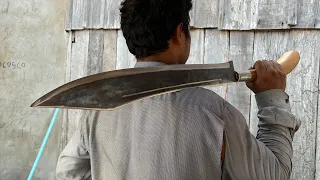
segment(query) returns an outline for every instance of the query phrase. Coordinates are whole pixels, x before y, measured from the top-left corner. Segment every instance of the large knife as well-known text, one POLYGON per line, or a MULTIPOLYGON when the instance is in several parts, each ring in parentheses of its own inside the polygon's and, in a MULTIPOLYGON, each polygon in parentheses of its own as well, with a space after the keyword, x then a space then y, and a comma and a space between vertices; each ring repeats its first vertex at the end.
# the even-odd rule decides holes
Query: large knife
MULTIPOLYGON (((135 101, 165 93, 176 91, 186 88, 205 86, 218 86, 240 82, 253 81, 257 79, 257 74, 254 69, 245 71, 239 73, 234 70, 233 61, 227 63, 215 64, 198 64, 176 65, 167 65, 142 68, 132 68, 101 73, 89 76, 67 83, 48 93, 33 103, 30 107, 37 107, 81 109, 111 110, 129 103, 135 101)), ((282 66, 285 73, 288 74, 294 69, 300 60, 300 54, 296 51, 288 51, 276 61, 282 66)))

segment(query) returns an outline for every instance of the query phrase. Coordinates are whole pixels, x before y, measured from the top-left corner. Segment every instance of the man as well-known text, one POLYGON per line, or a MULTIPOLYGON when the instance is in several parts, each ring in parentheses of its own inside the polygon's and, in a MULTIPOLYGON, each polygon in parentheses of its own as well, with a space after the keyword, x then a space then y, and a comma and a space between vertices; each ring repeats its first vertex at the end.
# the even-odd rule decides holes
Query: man
MULTIPOLYGON (((149 98, 126 105, 114 111, 88 111, 88 118, 81 119, 79 127, 61 154, 57 166, 57 179, 124 179, 145 180, 168 179, 187 180, 201 179, 278 180, 289 179, 292 171, 292 142, 294 134, 299 128, 298 120, 290 113, 289 96, 284 92, 286 85, 286 78, 279 64, 272 61, 257 61, 254 66, 258 75, 257 80, 246 85, 255 93, 258 107, 259 127, 258 134, 256 138, 250 133, 245 119, 240 112, 212 91, 201 88, 190 88, 149 98)), ((137 60, 136 67, 156 66, 167 64, 184 64, 188 58, 190 49, 189 12, 192 7, 191 0, 126 0, 122 3, 121 12, 121 27, 130 52, 136 56, 137 60)))

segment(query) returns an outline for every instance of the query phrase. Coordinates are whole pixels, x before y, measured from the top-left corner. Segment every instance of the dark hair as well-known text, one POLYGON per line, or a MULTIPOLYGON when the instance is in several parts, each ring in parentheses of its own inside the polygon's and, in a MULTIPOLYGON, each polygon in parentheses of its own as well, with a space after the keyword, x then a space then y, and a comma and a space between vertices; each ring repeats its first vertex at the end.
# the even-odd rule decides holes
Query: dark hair
POLYGON ((124 0, 121 4, 120 13, 121 11, 121 28, 129 50, 137 58, 143 58, 156 53, 162 52, 169 48, 168 40, 172 38, 175 29, 181 22, 183 25, 183 30, 187 36, 190 36, 189 27, 190 18, 189 13, 192 7, 192 0, 124 0))

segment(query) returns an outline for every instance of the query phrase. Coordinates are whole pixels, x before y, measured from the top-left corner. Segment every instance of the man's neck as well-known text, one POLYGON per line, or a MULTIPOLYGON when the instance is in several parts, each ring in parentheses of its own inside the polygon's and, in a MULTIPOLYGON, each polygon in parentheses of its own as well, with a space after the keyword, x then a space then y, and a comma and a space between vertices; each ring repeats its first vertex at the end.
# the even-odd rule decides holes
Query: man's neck
POLYGON ((158 54, 143 58, 137 59, 137 62, 160 62, 166 64, 182 64, 179 62, 179 58, 177 58, 169 54, 165 54, 167 53, 163 54, 158 54))
POLYGON ((162 62, 150 61, 142 61, 144 62, 138 61, 135 65, 134 67, 136 68, 143 67, 150 67, 155 66, 168 65, 162 62))

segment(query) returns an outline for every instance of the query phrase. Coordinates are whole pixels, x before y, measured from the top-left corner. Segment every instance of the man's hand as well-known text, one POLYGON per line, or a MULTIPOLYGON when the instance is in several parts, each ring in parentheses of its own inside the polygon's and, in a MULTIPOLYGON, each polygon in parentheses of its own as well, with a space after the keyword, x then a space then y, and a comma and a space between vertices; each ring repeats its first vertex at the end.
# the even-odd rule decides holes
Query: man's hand
POLYGON ((286 86, 286 76, 283 71, 281 65, 279 64, 275 61, 269 60, 271 61, 265 60, 261 61, 257 61, 254 65, 254 69, 256 70, 257 74, 257 78, 255 81, 246 83, 248 88, 250 88, 254 93, 258 93, 269 90, 274 89, 280 89, 285 90, 286 86))

